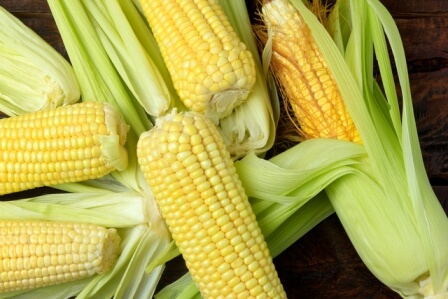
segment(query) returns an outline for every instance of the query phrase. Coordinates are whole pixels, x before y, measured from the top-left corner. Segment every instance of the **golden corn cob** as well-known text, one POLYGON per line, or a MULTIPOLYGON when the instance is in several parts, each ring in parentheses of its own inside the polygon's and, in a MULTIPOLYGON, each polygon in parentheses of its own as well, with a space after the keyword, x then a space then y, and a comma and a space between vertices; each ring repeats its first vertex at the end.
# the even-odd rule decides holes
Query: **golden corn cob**
POLYGON ((287 298, 280 281, 265 241, 228 151, 219 132, 212 122, 203 115, 195 112, 178 113, 174 112, 158 119, 153 129, 141 135, 137 149, 138 161, 154 195, 163 216, 194 280, 204 298, 287 298))
POLYGON ((206 114, 214 120, 227 116, 236 106, 242 103, 254 85, 256 77, 255 65, 251 53, 246 48, 233 29, 218 0, 185 0, 181 1, 169 0, 140 0, 141 6, 155 36, 176 89, 181 99, 189 109, 206 114))
POLYGON ((300 133, 305 139, 321 137, 342 139, 360 143, 361 141, 359 134, 348 112, 332 74, 313 37, 309 28, 298 11, 292 5, 288 0, 269 0, 263 2, 262 11, 262 17, 265 29, 256 31, 261 41, 266 44, 269 31, 272 35, 272 48, 271 67, 285 98, 288 100, 296 119, 300 133))
POLYGON ((128 128, 118 113, 110 104, 95 102, 82 102, 82 103, 5 118, 0 120, 0 195, 39 187, 98 178, 116 169, 121 170, 127 166, 127 152, 123 146, 128 128))
POLYGON ((13 220, 0 220, 0 292, 5 292, 35 288, 76 280, 108 271, 114 264, 119 254, 119 248, 120 238, 115 229, 88 224, 64 222, 13 220))

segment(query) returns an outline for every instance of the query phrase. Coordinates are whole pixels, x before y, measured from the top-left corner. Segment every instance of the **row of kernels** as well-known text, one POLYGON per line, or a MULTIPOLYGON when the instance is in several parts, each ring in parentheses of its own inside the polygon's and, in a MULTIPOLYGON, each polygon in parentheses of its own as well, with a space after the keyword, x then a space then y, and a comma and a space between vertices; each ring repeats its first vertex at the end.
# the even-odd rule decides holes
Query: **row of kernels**
POLYGON ((4 153, 0 156, 5 159, 0 159, 0 172, 19 173, 36 173, 38 174, 43 173, 64 171, 94 167, 99 167, 102 162, 102 154, 100 145, 89 149, 68 149, 49 152, 16 152, 4 153))
POLYGON ((99 136, 97 133, 92 135, 72 136, 57 136, 53 139, 43 139, 35 140, 37 139, 19 138, 7 138, 4 134, 0 142, 0 149, 3 151, 22 151, 26 152, 31 151, 41 151, 62 150, 68 148, 79 148, 92 146, 99 143, 99 136))
POLYGON ((32 132, 27 130, 33 130, 38 133, 38 129, 44 127, 65 127, 66 129, 71 127, 73 123, 77 123, 80 125, 86 123, 98 123, 96 124, 104 123, 104 111, 102 106, 95 108, 85 108, 81 106, 76 106, 73 111, 69 111, 66 106, 55 110, 51 109, 40 111, 34 113, 26 114, 5 119, 0 122, 0 130, 15 129, 10 131, 14 131, 21 132, 30 136, 35 136, 26 132, 32 132), (45 111, 49 115, 43 115, 45 111), (71 112, 73 113, 66 113, 71 112))

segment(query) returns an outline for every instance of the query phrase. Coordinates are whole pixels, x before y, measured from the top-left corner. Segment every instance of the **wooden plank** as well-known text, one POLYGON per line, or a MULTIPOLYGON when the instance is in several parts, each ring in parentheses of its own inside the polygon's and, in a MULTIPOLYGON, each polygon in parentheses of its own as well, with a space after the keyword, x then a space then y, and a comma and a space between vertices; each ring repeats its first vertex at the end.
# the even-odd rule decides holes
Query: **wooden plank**
POLYGON ((423 0, 425 1, 417 0, 383 0, 381 1, 393 15, 410 14, 430 14, 435 13, 444 14, 448 12, 448 1, 440 0, 423 0))
MULTIPOLYGON (((448 15, 444 17, 438 16, 415 16, 411 18, 395 18, 396 23, 401 35, 401 36, 405 50, 407 60, 411 62, 427 59, 436 58, 441 58, 444 60, 436 61, 436 67, 438 63, 440 68, 446 66, 448 57, 448 46, 447 42, 448 38, 448 15)), ((411 68, 411 72, 416 70, 411 68)), ((431 70, 431 68, 427 68, 426 70, 431 70)))
POLYGON ((408 14, 425 14, 440 13, 442 14, 448 12, 448 1, 444 0, 391 0, 380 0, 388 9, 391 13, 395 15, 408 14))
POLYGON ((49 13, 50 11, 48 4, 46 0, 19 0, 21 1, 13 0, 1 0, 0 5, 6 9, 14 14, 26 13, 28 14, 33 13, 31 14, 36 14, 49 13))
POLYGON ((448 69, 446 68, 440 71, 423 73, 425 72, 412 74, 410 78, 414 103, 415 115, 422 151, 423 158, 428 175, 434 185, 448 185, 448 157, 447 153, 448 145, 448 89, 446 85, 448 81, 448 69))
MULTIPOLYGON (((395 13, 395 20, 401 35, 408 65, 410 83, 414 106, 416 120, 424 161, 430 180, 435 184, 448 185, 448 117, 448 89, 446 83, 448 79, 448 14, 441 15, 440 11, 447 10, 448 1, 418 1, 419 6, 422 2, 431 7, 436 7, 436 12, 408 14, 395 13)), ((385 1, 387 7, 396 4, 404 5, 402 1, 385 1)), ((415 1, 409 1, 409 4, 412 8, 415 1)))

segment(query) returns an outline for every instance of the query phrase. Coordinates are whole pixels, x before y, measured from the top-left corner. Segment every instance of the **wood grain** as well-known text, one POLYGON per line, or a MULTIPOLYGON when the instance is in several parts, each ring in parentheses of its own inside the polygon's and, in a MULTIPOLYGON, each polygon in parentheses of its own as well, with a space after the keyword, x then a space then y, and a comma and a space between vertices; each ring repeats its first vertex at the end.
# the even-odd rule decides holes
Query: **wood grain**
POLYGON ((436 17, 407 18, 396 21, 403 35, 403 43, 410 46, 405 47, 408 60, 411 88, 414 103, 417 126, 426 167, 433 184, 448 184, 448 157, 447 153, 448 143, 448 89, 447 85, 448 79, 448 47, 447 43, 448 37, 448 17, 436 17), (435 38, 436 32, 440 35, 435 38))
POLYGON ((414 0, 384 0, 380 2, 382 2, 388 9, 393 15, 397 17, 402 14, 420 14, 431 15, 448 12, 448 2, 443 0, 420 0, 422 1, 414 0))
MULTIPOLYGON (((448 212, 448 56, 448 0, 381 0, 391 12, 401 33, 406 54, 418 131, 426 169, 435 191, 443 207, 448 212)), ((317 298, 337 299, 342 298, 385 299, 399 298, 399 296, 380 283, 365 267, 351 245, 337 217, 333 215, 318 225, 274 260, 289 297, 306 299, 317 298)), ((0 0, 0 5, 17 16, 26 24, 37 32, 58 51, 68 58, 61 39, 47 4, 45 0, 0 0)), ((159 285, 159 289, 187 271, 181 257, 169 262, 159 285)), ((20 193, 7 198, 15 199, 31 193, 20 193)), ((52 191, 47 189, 40 189, 31 192, 36 194, 52 191)))

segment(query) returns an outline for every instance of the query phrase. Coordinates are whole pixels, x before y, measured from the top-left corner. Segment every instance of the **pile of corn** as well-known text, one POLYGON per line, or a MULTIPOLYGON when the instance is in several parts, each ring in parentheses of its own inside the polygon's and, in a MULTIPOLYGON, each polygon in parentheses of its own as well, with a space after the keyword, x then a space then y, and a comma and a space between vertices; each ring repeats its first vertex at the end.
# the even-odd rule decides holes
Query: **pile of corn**
MULTIPOLYGON (((382 26, 386 26, 390 41, 398 38, 387 11, 377 0, 337 1, 330 13, 317 0, 312 3, 290 0, 267 0, 253 2, 259 10, 258 24, 252 24, 245 1, 191 0, 47 0, 70 59, 70 64, 20 21, 0 7, 0 55, 6 63, 0 64, 0 109, 9 116, 0 120, 0 194, 3 200, 0 215, 0 298, 47 298, 152 298, 166 261, 181 254, 190 273, 157 294, 156 298, 287 298, 272 259, 335 210, 363 261, 376 277, 404 298, 445 298, 448 290, 446 244, 443 237, 448 222, 423 173, 413 117, 410 96, 404 88, 404 115, 401 120, 393 81, 386 81, 390 71, 382 26), (368 67, 374 58, 356 47, 355 37, 374 45, 383 77, 384 96, 368 67), (286 135, 276 134, 280 117, 294 128, 293 141, 301 141, 281 153, 267 152, 286 135), (11 193, 27 196, 26 190, 48 187, 57 193, 8 201, 11 193), (14 63, 41 80, 31 80, 24 76, 7 77, 14 63), (20 34, 21 39, 31 40, 35 47, 22 46, 11 36, 20 34), (19 88, 36 89, 43 84, 42 92, 18 93, 19 88), (315 18, 329 18, 327 29, 315 18), (55 72, 49 61, 60 65, 60 72, 55 72), (405 235, 412 247, 396 238, 405 235), (23 105, 30 97, 35 105, 23 105), (36 46, 46 45, 42 54, 36 46), (381 140, 379 130, 389 137, 381 140), (357 58, 364 57, 367 63, 360 63, 357 58)), ((399 44, 392 44, 399 66, 404 64, 399 44)))
MULTIPOLYGON (((266 82, 256 83, 261 62, 254 60, 254 46, 248 51, 217 1, 187 1, 179 3, 164 1, 142 1, 141 6, 147 17, 151 31, 160 50, 176 94, 165 94, 173 91, 172 87, 159 86, 162 110, 149 108, 154 100, 142 92, 127 66, 120 53, 114 58, 109 51, 101 67, 89 69, 85 55, 78 60, 73 51, 79 52, 80 45, 70 44, 71 33, 64 24, 71 16, 63 16, 67 8, 80 9, 84 6, 89 8, 78 14, 80 19, 88 13, 97 18, 91 25, 101 27, 101 34, 115 34, 106 30, 95 12, 103 3, 84 1, 49 1, 73 65, 67 72, 76 74, 81 96, 79 102, 54 108, 47 108, 11 116, 0 121, 1 150, 0 171, 1 184, 0 194, 5 195, 44 186, 81 194, 88 184, 94 184, 94 190, 107 186, 107 181, 142 194, 150 211, 148 230, 165 239, 164 223, 158 231, 156 224, 161 214, 174 241, 162 248, 176 247, 184 257, 203 297, 214 298, 222 296, 286 298, 265 241, 232 160, 249 150, 244 148, 232 156, 226 146, 221 120, 235 113, 236 108, 246 102, 267 101, 266 82), (114 77, 104 73, 110 61, 122 64, 120 68, 109 68, 121 78, 110 85, 114 77), (256 99, 247 99, 254 88, 258 90, 256 99), (102 74, 102 79, 93 78, 95 70, 102 74), (177 105, 173 107, 170 98, 177 98, 177 105), (147 110, 145 116, 138 102, 147 110), (178 39, 179 45, 169 45, 178 39)), ((4 235, 2 247, 2 291, 11 296, 30 289, 84 279, 111 270, 117 262, 118 253, 126 251, 126 245, 118 246, 120 238, 115 228, 89 228, 88 224, 56 221, 30 222, 10 221, 11 237, 4 235), (29 225, 45 228, 41 231, 30 228, 29 233, 19 227, 29 225), (60 227, 55 235, 48 225, 60 227)), ((110 9, 128 19, 127 13, 137 13, 137 7, 125 12, 126 1, 106 2, 110 9)), ((142 60, 149 59, 148 68, 158 80, 161 70, 155 68, 148 53, 142 49, 142 60)), ((129 286, 110 293, 111 297, 125 296, 129 286)), ((97 39, 99 49, 111 51, 103 40, 97 39)), ((84 31, 72 38, 88 39, 90 32, 84 31)), ((5 15, 21 27, 27 28, 5 11, 5 15)), ((147 293, 136 296, 152 297, 153 281, 147 293)), ((32 38, 43 43, 32 31, 27 32, 32 38)), ((269 148, 272 141, 264 142, 260 148, 269 148)), ((95 59, 96 52, 90 50, 85 53, 95 59)), ((92 296, 82 291, 77 296, 92 296)), ((270 114, 270 103, 264 102, 270 114)), ((262 140, 274 140, 265 135, 262 140)), ((137 242, 149 246, 149 241, 137 242)))

